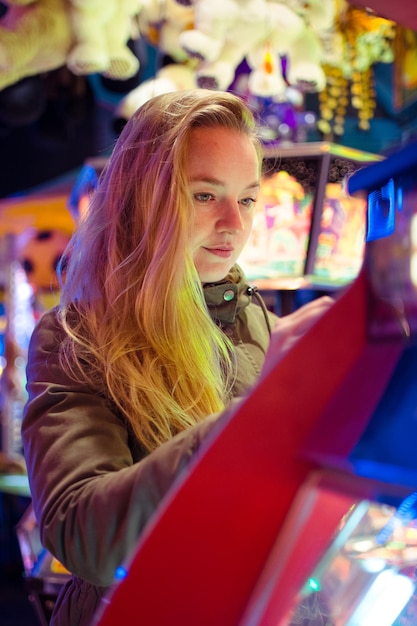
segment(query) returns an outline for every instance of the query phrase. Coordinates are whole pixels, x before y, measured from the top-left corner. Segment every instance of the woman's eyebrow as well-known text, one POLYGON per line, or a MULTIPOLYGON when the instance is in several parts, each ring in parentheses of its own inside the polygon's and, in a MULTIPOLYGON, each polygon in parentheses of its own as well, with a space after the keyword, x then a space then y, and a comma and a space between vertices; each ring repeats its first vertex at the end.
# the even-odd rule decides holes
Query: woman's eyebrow
POLYGON ((206 176, 204 175, 197 175, 190 179, 190 182, 201 182, 210 184, 216 186, 223 186, 223 188, 226 184, 225 182, 215 178, 206 176))
MULTIPOLYGON (((195 176, 189 180, 191 183, 200 182, 210 184, 214 186, 221 187, 226 187, 226 182, 215 178, 202 175, 203 176, 195 176)), ((260 187, 260 181, 258 180, 252 183, 251 183, 245 187, 245 190, 254 189, 260 187)))

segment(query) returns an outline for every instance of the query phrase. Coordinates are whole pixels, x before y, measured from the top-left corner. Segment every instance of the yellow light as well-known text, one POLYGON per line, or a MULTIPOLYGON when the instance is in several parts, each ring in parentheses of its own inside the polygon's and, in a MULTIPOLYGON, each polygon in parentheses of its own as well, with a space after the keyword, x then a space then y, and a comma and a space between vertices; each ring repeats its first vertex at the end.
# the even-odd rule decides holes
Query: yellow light
POLYGON ((274 65, 273 63, 273 59, 269 46, 268 46, 265 52, 264 61, 264 68, 266 73, 268 74, 272 74, 274 65))

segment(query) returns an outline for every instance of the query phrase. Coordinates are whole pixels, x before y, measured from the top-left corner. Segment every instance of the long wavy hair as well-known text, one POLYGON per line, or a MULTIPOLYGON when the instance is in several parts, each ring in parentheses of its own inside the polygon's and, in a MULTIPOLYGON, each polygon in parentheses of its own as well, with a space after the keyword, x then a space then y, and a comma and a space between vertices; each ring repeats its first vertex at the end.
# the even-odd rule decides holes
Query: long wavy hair
POLYGON ((188 243, 193 220, 193 204, 187 178, 187 158, 191 129, 223 127, 237 130, 252 138, 261 158, 254 118, 241 99, 229 93, 201 89, 157 96, 144 104, 127 123, 118 139, 91 201, 87 216, 79 225, 62 260, 65 270, 58 313, 66 334, 60 350, 61 365, 77 380, 85 381, 115 405, 130 424, 143 449, 149 452, 179 432, 203 419, 209 414, 222 410, 229 396, 234 369, 230 342, 210 318, 204 299, 203 290, 190 253, 188 243))

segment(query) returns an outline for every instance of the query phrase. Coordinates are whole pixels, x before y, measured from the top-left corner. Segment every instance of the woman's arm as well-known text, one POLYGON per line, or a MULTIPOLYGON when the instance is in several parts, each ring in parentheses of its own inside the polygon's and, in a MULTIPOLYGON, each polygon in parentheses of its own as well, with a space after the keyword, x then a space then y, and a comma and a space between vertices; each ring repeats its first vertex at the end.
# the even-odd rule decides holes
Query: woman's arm
POLYGON ((127 426, 109 407, 105 400, 85 384, 76 383, 63 372, 58 361, 58 344, 59 328, 53 312, 49 312, 41 320, 34 332, 30 346, 27 371, 29 397, 23 422, 22 434, 34 508, 39 524, 43 545, 70 571, 95 585, 106 586, 113 582, 115 570, 131 554, 144 527, 177 477, 198 449, 203 438, 215 422, 215 416, 181 434, 138 462, 133 460, 127 426))

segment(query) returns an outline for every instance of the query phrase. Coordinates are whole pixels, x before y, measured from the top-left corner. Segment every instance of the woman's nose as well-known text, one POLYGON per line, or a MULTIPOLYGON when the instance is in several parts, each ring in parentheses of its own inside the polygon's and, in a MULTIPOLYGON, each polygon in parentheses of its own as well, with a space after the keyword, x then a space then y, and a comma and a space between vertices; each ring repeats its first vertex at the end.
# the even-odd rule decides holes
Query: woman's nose
POLYGON ((238 202, 229 200, 223 203, 220 217, 218 221, 218 229, 230 232, 238 232, 244 229, 244 224, 238 202))

